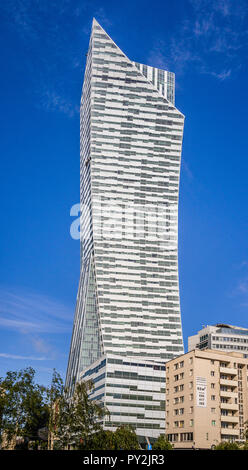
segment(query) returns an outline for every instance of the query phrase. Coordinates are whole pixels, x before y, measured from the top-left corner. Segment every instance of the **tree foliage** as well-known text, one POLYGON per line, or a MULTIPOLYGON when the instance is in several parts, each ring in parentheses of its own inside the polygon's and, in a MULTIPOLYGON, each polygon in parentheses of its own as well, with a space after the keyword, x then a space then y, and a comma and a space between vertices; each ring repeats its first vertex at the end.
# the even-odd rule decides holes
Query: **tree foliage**
POLYGON ((116 448, 116 443, 115 434, 113 431, 101 429, 101 430, 95 433, 89 441, 88 450, 115 450, 116 448))
POLYGON ((240 447, 237 442, 226 441, 222 441, 224 442, 221 442, 217 445, 215 446, 214 450, 240 450, 240 447))
POLYGON ((131 427, 126 425, 122 425, 116 429, 116 431, 105 430, 101 429, 101 430, 93 434, 91 439, 87 448, 89 450, 136 450, 140 449, 138 439, 134 431, 131 427))
POLYGON ((90 399, 90 395, 93 390, 93 383, 91 380, 86 382, 78 382, 75 386, 74 395, 70 398, 66 397, 66 394, 59 398, 58 407, 57 420, 55 434, 60 446, 64 448, 70 444, 79 449, 88 449, 91 443, 94 434, 101 431, 102 427, 101 423, 104 417, 108 412, 101 403, 90 399))
POLYGON ((140 449, 140 448, 137 436, 135 432, 131 426, 125 425, 121 425, 123 426, 118 427, 115 432, 115 445, 117 450, 136 450, 140 449))
POLYGON ((43 387, 35 382, 35 371, 31 367, 15 372, 9 371, 4 378, 0 378, 0 435, 4 437, 6 448, 12 440, 16 442, 16 448, 27 447, 35 449, 46 446, 50 449, 66 449, 70 445, 77 449, 92 450, 136 450, 140 448, 137 437, 132 427, 121 425, 115 432, 103 429, 102 425, 104 417, 109 414, 103 404, 91 398, 94 386, 92 381, 75 383, 73 396, 69 397, 65 389, 60 376, 54 369, 50 387, 43 387))
POLYGON ((4 435, 8 443, 14 436, 18 436, 34 440, 38 439, 38 429, 46 425, 48 418, 49 412, 45 397, 46 388, 34 382, 35 371, 30 367, 16 372, 9 371, 4 379, 0 378, 0 429, 1 437, 4 435))
POLYGON ((50 387, 47 388, 47 400, 49 409, 48 430, 48 449, 51 450, 53 445, 53 438, 56 433, 58 425, 58 420, 59 406, 64 400, 64 392, 65 392, 64 388, 63 381, 59 373, 54 369, 53 372, 51 383, 50 387))
POLYGON ((165 435, 160 435, 153 445, 153 450, 173 450, 173 446, 172 445, 168 440, 165 435))

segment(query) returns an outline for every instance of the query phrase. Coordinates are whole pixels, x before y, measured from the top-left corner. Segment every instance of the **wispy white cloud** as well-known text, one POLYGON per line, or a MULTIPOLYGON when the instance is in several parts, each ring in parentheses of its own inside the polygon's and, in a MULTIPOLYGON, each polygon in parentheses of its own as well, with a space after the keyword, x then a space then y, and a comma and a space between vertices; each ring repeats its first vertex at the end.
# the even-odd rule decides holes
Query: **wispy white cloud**
POLYGON ((150 52, 146 63, 150 64, 155 67, 163 69, 167 69, 169 66, 169 59, 163 51, 165 51, 165 41, 159 39, 154 43, 153 47, 150 52))
MULTIPOLYGON (((75 77, 75 70, 83 65, 83 56, 80 46, 83 33, 83 29, 88 22, 91 7, 93 2, 77 0, 55 0, 51 1, 29 0, 4 0, 0 5, 0 14, 7 27, 18 39, 28 53, 23 56, 28 79, 36 93, 35 106, 48 112, 59 112, 70 118, 77 116, 79 98, 75 94, 75 90, 81 90, 81 82, 84 77, 75 77)), ((104 20, 104 9, 100 9, 99 13, 104 20)))
POLYGON ((199 69, 199 73, 203 74, 207 74, 212 76, 221 81, 223 81, 230 77, 232 73, 232 70, 230 69, 226 70, 226 69, 219 71, 220 72, 210 70, 205 67, 207 66, 203 66, 199 69))
POLYGON ((62 113, 66 115, 70 118, 74 117, 75 115, 79 113, 79 106, 71 101, 67 100, 64 96, 60 96, 59 94, 54 91, 46 89, 42 94, 41 93, 40 99, 37 104, 38 104, 38 106, 43 108, 47 111, 57 111, 62 113))
POLYGON ((217 78, 222 81, 223 80, 224 80, 230 77, 232 72, 229 68, 229 70, 224 70, 218 73, 216 72, 211 72, 211 75, 217 78))
POLYGON ((45 344, 34 335, 44 333, 70 333, 73 315, 73 311, 59 301, 52 299, 45 295, 19 290, 8 289, 0 288, 0 325, 4 328, 18 331, 23 334, 32 334, 32 340, 37 349, 45 351, 45 344))
POLYGON ((31 334, 26 334, 27 340, 28 340, 32 347, 37 353, 44 354, 51 359, 56 359, 58 355, 58 352, 55 347, 48 342, 48 341, 41 337, 36 334, 35 335, 31 334))
POLYGON ((107 28, 111 26, 112 24, 112 23, 106 13, 105 9, 102 6, 94 11, 93 15, 96 19, 103 27, 107 28))
POLYGON ((19 360, 23 360, 40 361, 44 361, 51 360, 51 358, 44 357, 26 356, 12 354, 6 353, 0 353, 0 357, 8 359, 19 360))
POLYGON ((238 263, 235 267, 235 268, 239 273, 239 277, 236 281, 235 285, 233 289, 229 294, 229 296, 233 298, 237 302, 238 302, 240 306, 247 309, 248 305, 248 264, 247 260, 243 260, 242 262, 238 263))
POLYGON ((248 5, 246 1, 235 2, 231 0, 188 0, 191 8, 187 17, 177 26, 172 34, 170 33, 167 38, 156 38, 149 55, 148 60, 151 65, 157 66, 174 71, 179 75, 188 71, 209 74, 219 80, 227 80, 239 71, 240 66, 239 51, 248 49, 248 31, 247 24, 248 5))
POLYGON ((248 276, 244 278, 239 281, 237 287, 237 292, 243 294, 248 294, 248 276))
POLYGON ((212 32, 212 33, 216 30, 216 26, 215 26, 213 14, 206 18, 199 18, 195 21, 193 29, 193 34, 197 37, 207 35, 212 32))
POLYGON ((182 169, 186 174, 189 180, 192 180, 194 177, 192 172, 187 162, 183 159, 182 160, 182 169))
POLYGON ((243 260, 239 265, 238 267, 240 268, 244 268, 245 266, 245 269, 248 265, 248 261, 247 260, 243 260))

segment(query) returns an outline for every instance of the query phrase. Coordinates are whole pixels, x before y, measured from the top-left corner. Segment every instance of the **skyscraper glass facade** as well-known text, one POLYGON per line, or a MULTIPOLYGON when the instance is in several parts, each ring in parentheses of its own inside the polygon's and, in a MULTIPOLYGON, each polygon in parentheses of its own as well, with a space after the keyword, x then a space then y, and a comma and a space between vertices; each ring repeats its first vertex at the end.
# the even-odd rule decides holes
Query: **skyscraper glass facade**
POLYGON ((106 354, 130 358, 139 361, 165 362, 184 352, 182 334, 179 294, 178 265, 178 205, 180 166, 184 118, 174 105, 175 95, 175 78, 173 73, 130 61, 94 19, 93 21, 82 94, 80 121, 81 150, 80 155, 81 241, 81 271, 66 382, 67 387, 71 387, 74 379, 78 380, 86 368, 106 354))

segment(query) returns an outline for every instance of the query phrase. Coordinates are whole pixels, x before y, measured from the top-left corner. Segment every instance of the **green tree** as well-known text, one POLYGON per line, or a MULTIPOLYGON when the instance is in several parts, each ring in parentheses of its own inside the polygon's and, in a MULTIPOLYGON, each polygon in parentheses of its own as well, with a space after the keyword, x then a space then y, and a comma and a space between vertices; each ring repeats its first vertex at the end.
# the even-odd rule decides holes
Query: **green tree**
POLYGON ((46 425, 48 418, 48 408, 45 399, 45 387, 36 384, 34 380, 35 372, 31 367, 15 372, 10 371, 6 373, 6 377, 0 379, 0 411, 1 415, 0 419, 1 433, 1 438, 4 434, 9 443, 13 437, 18 436, 32 440, 38 439, 38 429, 46 425))
POLYGON ((86 382, 79 382, 75 385, 75 389, 73 399, 72 414, 73 418, 71 428, 73 440, 77 448, 87 449, 90 444, 90 439, 94 434, 102 429, 102 420, 108 412, 106 408, 100 403, 95 400, 91 400, 89 396, 94 390, 93 382, 90 380, 86 382))
POLYGON ((90 450, 115 450, 116 448, 116 444, 115 433, 112 431, 108 430, 104 430, 102 429, 94 434, 91 439, 88 448, 90 450))
POLYGON ((173 450, 173 446, 172 445, 168 440, 164 434, 160 435, 153 445, 153 447, 152 445, 153 450, 173 450))
POLYGON ((58 426, 59 416, 59 410, 61 407, 61 412, 65 406, 64 402, 65 398, 64 399, 65 391, 63 381, 59 373, 54 369, 53 372, 51 384, 47 389, 47 400, 49 412, 48 427, 48 448, 50 451, 53 447, 54 437, 56 435, 56 431, 58 426))
POLYGON ((85 382, 80 382, 76 383, 73 397, 69 398, 64 394, 58 399, 58 411, 56 421, 56 426, 55 435, 58 440, 57 444, 60 448, 64 448, 69 445, 72 445, 79 449, 88 449, 92 444, 92 439, 94 435, 102 430, 102 421, 104 417, 108 412, 106 408, 100 403, 95 400, 91 400, 89 395, 93 392, 94 387, 92 381, 85 382))
POLYGON ((224 441, 215 446, 214 450, 241 450, 239 445, 237 444, 239 443, 228 441, 224 441))
POLYGON ((135 432, 131 426, 127 425, 123 425, 119 427, 118 427, 115 432, 115 445, 117 450, 139 450, 140 448, 137 436, 135 432))

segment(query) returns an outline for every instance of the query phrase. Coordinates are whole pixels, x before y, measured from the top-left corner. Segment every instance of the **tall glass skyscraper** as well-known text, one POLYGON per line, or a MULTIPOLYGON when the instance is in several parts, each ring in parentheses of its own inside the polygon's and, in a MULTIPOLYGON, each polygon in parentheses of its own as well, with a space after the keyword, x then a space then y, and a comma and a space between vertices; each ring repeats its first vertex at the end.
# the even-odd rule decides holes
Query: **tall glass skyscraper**
MULTIPOLYGON (((121 364, 128 367, 127 374, 132 373, 132 367, 146 367, 150 370, 153 364, 161 365, 161 381, 164 374, 162 364, 184 352, 182 334, 179 294, 178 267, 178 202, 181 153, 184 117, 175 107, 175 78, 173 73, 131 61, 118 47, 94 19, 87 58, 80 111, 80 135, 81 141, 80 164, 81 240, 81 271, 66 381, 66 386, 71 390, 74 381, 93 374, 95 383, 100 364, 104 364, 105 378, 108 374, 106 364, 121 364)), ((106 398, 106 380, 101 388, 106 398)))

